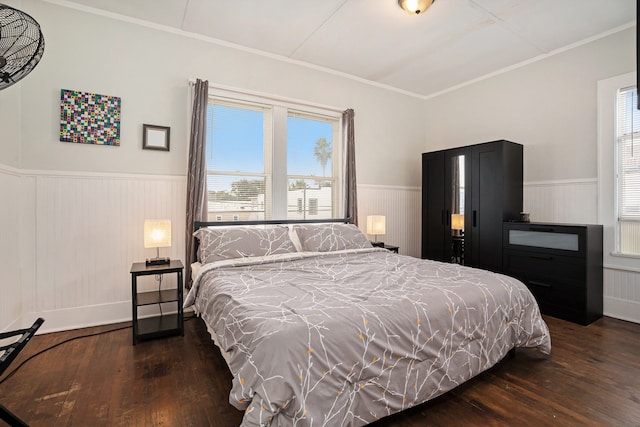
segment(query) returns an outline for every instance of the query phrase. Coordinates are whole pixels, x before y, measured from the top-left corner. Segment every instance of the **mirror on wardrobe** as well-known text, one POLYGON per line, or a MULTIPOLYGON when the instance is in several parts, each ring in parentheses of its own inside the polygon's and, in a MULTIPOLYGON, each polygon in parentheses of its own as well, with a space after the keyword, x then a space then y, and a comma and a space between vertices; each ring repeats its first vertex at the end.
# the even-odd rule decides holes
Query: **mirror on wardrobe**
POLYGON ((451 240, 452 244, 451 251, 451 262, 464 265, 464 233, 465 193, 465 155, 452 156, 451 172, 452 181, 451 190, 451 216, 450 220, 451 228, 451 240))

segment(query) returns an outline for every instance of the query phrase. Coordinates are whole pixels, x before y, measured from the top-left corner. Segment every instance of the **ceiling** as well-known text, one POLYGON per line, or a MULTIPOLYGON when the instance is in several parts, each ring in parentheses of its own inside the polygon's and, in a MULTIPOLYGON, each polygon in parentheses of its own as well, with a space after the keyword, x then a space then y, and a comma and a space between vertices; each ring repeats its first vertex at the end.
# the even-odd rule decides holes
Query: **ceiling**
POLYGON ((206 36, 214 39, 345 74, 421 97, 428 97, 516 65, 634 25, 636 17, 636 0, 436 0, 425 13, 415 16, 402 11, 395 0, 67 0, 62 4, 70 5, 77 4, 86 11, 105 11, 206 36))

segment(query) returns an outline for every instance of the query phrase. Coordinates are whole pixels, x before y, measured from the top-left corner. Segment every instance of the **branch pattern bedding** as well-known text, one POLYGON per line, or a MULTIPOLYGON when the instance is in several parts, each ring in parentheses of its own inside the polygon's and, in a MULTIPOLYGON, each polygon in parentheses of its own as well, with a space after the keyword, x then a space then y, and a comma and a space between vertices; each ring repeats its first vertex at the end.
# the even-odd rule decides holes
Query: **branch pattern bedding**
POLYGON ((550 353, 550 336, 533 296, 521 282, 506 276, 468 267, 412 258, 369 246, 365 239, 348 235, 361 233, 350 228, 326 226, 297 233, 302 247, 311 248, 309 238, 315 238, 318 251, 266 253, 247 257, 221 259, 203 265, 185 301, 185 306, 193 305, 216 336, 221 348, 230 354, 229 367, 234 377, 229 403, 245 412, 242 426, 360 426, 431 399, 453 388, 497 363, 514 347, 535 347, 545 354, 550 353))

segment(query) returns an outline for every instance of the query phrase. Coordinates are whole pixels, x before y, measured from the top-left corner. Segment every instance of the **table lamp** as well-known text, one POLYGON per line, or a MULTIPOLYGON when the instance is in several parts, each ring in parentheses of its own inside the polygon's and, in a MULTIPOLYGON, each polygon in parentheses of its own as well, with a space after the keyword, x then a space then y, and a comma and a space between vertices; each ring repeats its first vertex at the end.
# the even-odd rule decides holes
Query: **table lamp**
POLYGON ((384 215, 371 215, 367 217, 367 234, 374 235, 374 242, 372 242, 372 245, 382 247, 384 246, 384 242, 378 242, 377 239, 378 235, 384 235, 386 231, 385 228, 386 223, 386 219, 384 215))
POLYGON ((459 235, 463 234, 461 233, 464 229, 464 215, 462 214, 452 214, 451 217, 451 229, 453 230, 457 230, 459 235))
POLYGON ((156 248, 156 257, 146 260, 146 266, 159 265, 170 264, 170 258, 159 257, 159 247, 171 247, 171 220, 145 220, 144 225, 144 248, 156 248))

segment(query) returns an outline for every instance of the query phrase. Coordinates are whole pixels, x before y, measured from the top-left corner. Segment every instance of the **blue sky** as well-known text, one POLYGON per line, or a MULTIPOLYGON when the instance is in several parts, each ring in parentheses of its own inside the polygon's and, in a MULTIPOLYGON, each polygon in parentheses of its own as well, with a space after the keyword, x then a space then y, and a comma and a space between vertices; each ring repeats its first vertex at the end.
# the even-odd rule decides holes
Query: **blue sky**
MULTIPOLYGON (((262 172, 264 155, 263 148, 263 116, 262 112, 215 105, 208 108, 207 151, 207 163, 209 169, 232 172, 238 171, 249 172, 262 172), (212 137, 215 143, 210 144, 212 137)), ((301 118, 289 117, 287 121, 288 142, 287 153, 288 174, 322 176, 324 170, 314 156, 314 149, 316 141, 323 137, 331 142, 332 130, 331 124, 325 122, 301 118)), ((331 175, 331 159, 326 164, 326 174, 331 175)))
MULTIPOLYGON (((330 123, 300 118, 289 117, 287 121, 288 142, 287 151, 287 162, 288 174, 297 175, 308 175, 323 176, 323 171, 322 167, 314 155, 314 150, 317 140, 323 137, 331 143, 332 137, 332 127, 330 123)), ((326 175, 331 175, 331 159, 326 163, 325 172, 326 175)))

